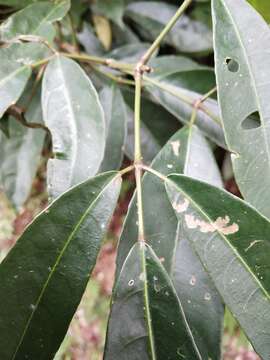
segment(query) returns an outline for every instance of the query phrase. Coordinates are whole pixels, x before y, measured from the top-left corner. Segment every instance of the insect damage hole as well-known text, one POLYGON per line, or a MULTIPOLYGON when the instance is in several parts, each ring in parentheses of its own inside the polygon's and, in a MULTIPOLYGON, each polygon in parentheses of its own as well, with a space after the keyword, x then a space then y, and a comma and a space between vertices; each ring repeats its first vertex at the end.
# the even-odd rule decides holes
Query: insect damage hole
POLYGON ((225 65, 226 63, 227 68, 229 71, 234 73, 238 72, 238 71, 240 67, 239 63, 234 59, 229 57, 228 56, 225 60, 225 65))
POLYGON ((242 129, 247 130, 255 129, 260 127, 261 125, 261 120, 260 115, 258 111, 255 111, 249 115, 242 121, 241 125, 242 129))

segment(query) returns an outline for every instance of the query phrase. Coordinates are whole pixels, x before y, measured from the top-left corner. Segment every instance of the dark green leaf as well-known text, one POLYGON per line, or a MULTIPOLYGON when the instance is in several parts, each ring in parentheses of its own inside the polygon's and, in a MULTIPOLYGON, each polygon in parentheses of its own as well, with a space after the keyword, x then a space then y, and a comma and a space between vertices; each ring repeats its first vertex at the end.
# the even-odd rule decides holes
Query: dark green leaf
MULTIPOLYGON (((146 40, 152 41, 156 38, 164 27, 175 13, 177 9, 176 6, 163 2, 147 1, 142 1, 129 4, 125 13, 125 15, 133 21, 136 25, 138 30, 146 40)), ((212 35, 210 29, 203 23, 191 19, 187 16, 183 15, 164 40, 165 43, 174 47, 179 51, 187 53, 209 52, 212 48, 212 35)))
POLYGON ((49 207, 39 215, 23 234, 15 246, 0 265, 0 302, 6 306, 0 306, 0 359, 34 359, 45 360, 52 359, 62 340, 83 293, 91 272, 95 264, 97 255, 109 221, 112 215, 119 193, 121 180, 118 174, 114 172, 110 172, 91 179, 65 193, 49 207))
POLYGON ((270 217, 270 142, 269 137, 270 111, 269 102, 270 84, 268 80, 270 76, 270 54, 267 50, 270 42, 270 34, 269 27, 249 4, 243 0, 213 0, 213 7, 215 50, 215 59, 219 99, 227 142, 229 149, 233 154, 232 159, 234 171, 238 185, 246 200, 268 217, 270 217), (255 121, 251 123, 248 117, 255 116, 255 121), (230 33, 230 41, 227 40, 230 33))
POLYGON ((188 326, 179 300, 168 275, 159 260, 149 246, 137 243, 132 248, 125 262, 115 288, 112 301, 112 308, 105 351, 105 359, 111 360, 130 359, 134 359, 139 356, 140 359, 145 360, 153 359, 157 360, 186 358, 189 359, 202 359, 192 337, 191 331, 188 326), (120 327, 115 325, 120 323, 120 327))
POLYGON ((9 106, 16 103, 23 91, 31 74, 31 64, 45 57, 48 52, 45 46, 38 44, 13 44, 7 47, 0 48, 1 65, 0 70, 0 119, 9 106))
MULTIPOLYGON (((197 257, 193 252, 187 241, 185 233, 178 223, 167 197, 163 183, 156 177, 148 173, 144 175, 142 184, 145 233, 146 240, 151 246, 162 261, 164 266, 173 279, 179 298, 183 305, 183 310, 193 333, 195 341, 204 359, 210 357, 217 358, 220 351, 220 333, 223 311, 221 303, 208 276, 203 270, 197 257), (205 291, 212 294, 212 301, 206 304, 203 297, 205 291), (190 280, 192 276, 196 278, 196 286, 190 286, 190 280)), ((220 186, 222 185, 217 166, 209 146, 197 128, 184 127, 172 137, 154 160, 152 167, 166 175, 173 172, 184 173, 206 180, 220 186)), ((129 206, 128 214, 125 221, 118 248, 117 261, 117 277, 128 253, 138 237, 136 195, 135 193, 129 206)))
POLYGON ((106 123, 106 144, 104 157, 101 164, 100 171, 116 170, 121 166, 123 158, 124 147, 127 129, 127 119, 126 106, 120 90, 114 84, 110 87, 105 87, 100 93, 100 101, 104 111, 106 123))
MULTIPOLYGON (((172 204, 185 205, 176 213, 184 228, 189 240, 214 282, 223 299, 246 333, 258 354, 264 359, 269 358, 269 349, 270 335, 268 330, 270 326, 270 267, 269 263, 270 251, 270 242, 269 238, 270 228, 270 222, 249 205, 225 191, 205 183, 180 175, 171 175, 166 182, 167 191, 172 204)), ((205 302, 211 301, 211 294, 205 291, 204 298, 205 302)))
POLYGON ((97 93, 90 80, 80 67, 73 61, 61 56, 56 56, 49 64, 44 74, 42 90, 42 102, 44 121, 52 133, 53 149, 55 155, 54 159, 49 160, 48 167, 48 188, 50 196, 54 198, 73 185, 77 184, 96 174, 101 164, 103 158, 105 145, 105 127, 104 114, 98 98, 97 93))
POLYGON ((23 35, 33 35, 37 36, 44 37, 51 42, 55 34, 55 30, 52 23, 63 18, 68 11, 70 7, 70 0, 59 0, 61 1, 42 2, 34 3, 10 16, 0 27, 0 41, 8 41, 23 35))

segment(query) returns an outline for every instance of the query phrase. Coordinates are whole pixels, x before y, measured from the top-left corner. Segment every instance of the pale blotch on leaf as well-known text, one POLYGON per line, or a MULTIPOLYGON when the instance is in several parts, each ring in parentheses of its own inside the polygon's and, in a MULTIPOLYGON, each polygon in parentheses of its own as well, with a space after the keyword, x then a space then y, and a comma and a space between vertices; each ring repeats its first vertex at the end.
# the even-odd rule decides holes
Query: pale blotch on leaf
POLYGON ((196 277, 193 275, 192 274, 190 281, 190 285, 195 286, 196 282, 196 277))
POLYGON ((179 203, 175 202, 173 204, 173 208, 177 213, 181 213, 185 212, 188 208, 189 204, 189 201, 186 199, 185 198, 183 203, 179 203))
POLYGON ((179 155, 180 145, 180 141, 178 140, 176 141, 172 141, 171 144, 173 151, 174 155, 178 157, 179 155))
POLYGON ((225 235, 228 235, 236 233, 239 229, 239 228, 238 224, 234 223, 230 225, 229 226, 230 220, 229 216, 225 216, 224 218, 220 217, 212 223, 203 221, 204 220, 196 219, 193 215, 187 214, 185 216, 185 220, 188 228, 193 229, 199 228, 202 233, 212 233, 217 230, 218 231, 225 235))

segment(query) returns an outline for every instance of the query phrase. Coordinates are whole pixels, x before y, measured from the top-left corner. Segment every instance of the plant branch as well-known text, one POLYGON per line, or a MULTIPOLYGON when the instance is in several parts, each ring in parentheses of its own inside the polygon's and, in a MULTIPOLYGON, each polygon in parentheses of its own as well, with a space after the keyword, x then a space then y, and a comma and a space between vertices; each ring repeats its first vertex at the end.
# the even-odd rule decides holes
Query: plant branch
POLYGON ((124 72, 129 71, 133 71, 135 67, 135 65, 120 62, 113 59, 105 58, 83 54, 71 53, 63 53, 61 54, 65 56, 82 62, 88 62, 97 64, 104 65, 113 69, 116 69, 124 72))
POLYGON ((140 127, 141 119, 140 121, 141 103, 141 96, 142 78, 142 74, 140 68, 136 67, 134 76, 135 82, 135 94, 134 117, 134 135, 135 139, 134 144, 134 155, 135 173, 137 196, 137 200, 138 222, 138 242, 145 242, 144 229, 143 209, 142 192, 142 170, 141 166, 142 162, 141 146, 140 127))
POLYGON ((160 45, 162 41, 172 28, 180 17, 184 12, 189 5, 191 4, 192 0, 185 0, 174 15, 167 24, 144 55, 143 56, 140 61, 141 66, 146 65, 149 60, 153 54, 160 45))

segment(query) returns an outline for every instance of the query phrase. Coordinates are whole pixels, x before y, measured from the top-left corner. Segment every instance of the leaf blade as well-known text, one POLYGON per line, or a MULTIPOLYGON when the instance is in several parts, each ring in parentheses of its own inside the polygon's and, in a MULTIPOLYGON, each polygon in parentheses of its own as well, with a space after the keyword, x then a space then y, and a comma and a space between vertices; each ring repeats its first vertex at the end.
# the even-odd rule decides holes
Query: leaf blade
POLYGON ((42 101, 43 115, 45 124, 50 130, 52 134, 53 146, 53 150, 55 154, 55 158, 50 160, 48 164, 48 187, 50 196, 55 197, 72 186, 96 174, 102 161, 105 147, 105 125, 104 114, 95 89, 90 80, 78 65, 73 61, 62 56, 58 56, 50 62, 45 72, 42 85, 42 101), (84 94, 84 98, 80 94, 81 90, 84 94))
MULTIPOLYGON (((216 287, 222 296, 225 302, 239 322, 246 333, 258 354, 267 359, 269 352, 269 334, 264 331, 269 327, 270 319, 270 298, 269 293, 270 285, 268 260, 270 251, 269 234, 270 224, 268 220, 246 203, 223 190, 214 187, 208 184, 180 175, 171 175, 166 183, 167 192, 171 202, 175 201, 175 196, 178 196, 178 201, 189 200, 189 205, 186 212, 177 214, 189 233, 189 240, 194 247, 202 262, 212 278, 216 287), (264 311, 263 316, 258 316, 258 310, 263 307, 264 311), (253 326, 256 320, 256 328, 253 326)), ((209 294, 205 294, 205 301, 210 301, 209 294)))
POLYGON ((244 1, 214 0, 212 8, 214 23, 215 60, 219 100, 223 120, 226 139, 229 149, 233 153, 232 160, 236 180, 245 199, 253 205, 266 216, 270 217, 270 212, 268 192, 270 175, 270 146, 268 126, 270 113, 267 100, 270 89, 269 83, 265 79, 270 77, 270 56, 265 49, 270 39, 269 27, 250 5, 244 1), (249 116, 258 111, 260 118, 259 122, 253 124, 247 123, 249 116), (229 31, 232 39, 226 43, 226 35, 229 31), (259 185, 261 191, 256 191, 259 185), (230 87, 231 91, 226 90, 230 87), (254 151, 249 150, 253 147, 254 151), (251 22, 253 26, 249 27, 251 22))
POLYGON ((51 358, 56 351, 64 336, 70 321, 77 307, 89 277, 89 267, 92 271, 107 226, 110 219, 119 194, 121 181, 117 173, 113 172, 98 176, 79 185, 64 194, 34 220, 8 255, 0 265, 1 291, 1 298, 9 295, 9 306, 1 309, 1 320, 0 325, 2 334, 9 325, 9 334, 1 337, 1 347, 0 354, 4 358, 20 359, 24 357, 46 359, 51 358), (10 325, 10 320, 16 313, 20 314, 19 318, 10 325), (64 304, 62 300, 63 290, 69 294, 64 304), (24 296, 17 296, 17 291, 23 291, 24 296), (40 228, 44 228, 46 230, 40 233, 40 228), (89 244, 88 237, 92 240, 89 244))
POLYGON ((157 257, 149 246, 142 244, 135 244, 132 248, 122 269, 113 297, 112 313, 110 322, 113 322, 115 318, 119 319, 124 313, 123 326, 118 329, 116 335, 110 328, 110 324, 106 343, 105 356, 106 359, 122 359, 131 358, 132 354, 140 352, 140 358, 145 359, 153 359, 157 360, 167 358, 176 359, 180 357, 184 357, 195 359, 202 359, 194 342, 183 313, 181 305, 173 287, 172 283, 157 257), (167 336, 164 333, 164 328, 168 329, 167 336), (131 351, 129 347, 131 344, 133 347, 131 351))

